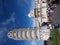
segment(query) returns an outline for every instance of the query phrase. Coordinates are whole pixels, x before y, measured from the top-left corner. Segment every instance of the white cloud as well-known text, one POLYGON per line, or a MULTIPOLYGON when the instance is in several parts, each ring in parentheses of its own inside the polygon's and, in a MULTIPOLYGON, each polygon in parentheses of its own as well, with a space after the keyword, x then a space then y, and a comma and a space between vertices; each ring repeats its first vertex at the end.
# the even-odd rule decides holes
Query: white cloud
POLYGON ((11 18, 1 24, 4 24, 5 25, 9 23, 10 21, 15 22, 15 16, 14 18, 15 12, 14 12, 10 15, 12 15, 11 18))

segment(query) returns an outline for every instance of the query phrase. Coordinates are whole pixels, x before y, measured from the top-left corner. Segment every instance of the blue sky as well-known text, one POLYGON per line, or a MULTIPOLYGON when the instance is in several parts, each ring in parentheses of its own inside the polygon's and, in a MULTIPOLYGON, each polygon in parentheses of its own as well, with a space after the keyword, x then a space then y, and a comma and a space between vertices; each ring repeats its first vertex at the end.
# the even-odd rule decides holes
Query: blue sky
POLYGON ((27 16, 29 13, 34 7, 34 0, 0 0, 1 7, 0 5, 1 9, 0 7, 0 45, 43 45, 43 41, 42 40, 38 41, 40 40, 32 41, 24 41, 26 40, 20 41, 22 40, 18 41, 12 40, 7 37, 8 30, 9 32, 11 29, 20 28, 27 28, 34 27, 33 23, 34 25, 34 19, 32 19, 27 16), (2 36, 1 37, 1 35, 2 35, 2 36))

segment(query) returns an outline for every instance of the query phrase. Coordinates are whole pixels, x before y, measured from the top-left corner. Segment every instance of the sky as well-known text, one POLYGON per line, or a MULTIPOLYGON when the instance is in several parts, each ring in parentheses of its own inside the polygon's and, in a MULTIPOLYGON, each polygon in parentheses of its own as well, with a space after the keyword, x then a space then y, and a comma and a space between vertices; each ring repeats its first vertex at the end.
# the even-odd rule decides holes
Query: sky
POLYGON ((34 8, 34 1, 32 0, 0 0, 0 45, 43 45, 43 41, 41 40, 34 40, 36 41, 30 40, 13 40, 8 38, 7 35, 8 32, 13 29, 20 28, 27 28, 34 27, 34 19, 28 17, 29 12, 34 8))

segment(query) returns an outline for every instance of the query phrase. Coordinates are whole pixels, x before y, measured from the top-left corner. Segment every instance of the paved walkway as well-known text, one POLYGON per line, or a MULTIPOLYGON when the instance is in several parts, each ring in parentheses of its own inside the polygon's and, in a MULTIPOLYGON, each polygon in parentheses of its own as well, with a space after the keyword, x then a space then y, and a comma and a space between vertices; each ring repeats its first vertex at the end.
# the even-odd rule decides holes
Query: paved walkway
MULTIPOLYGON (((53 21, 58 23, 59 25, 60 23, 60 5, 58 5, 56 9, 55 9, 53 14, 54 18, 53 21)), ((58 45, 60 45, 60 36, 57 36, 57 39, 58 45)), ((60 35, 60 28, 58 28, 58 31, 60 35)))
MULTIPOLYGON (((54 22, 58 22, 56 23, 60 24, 60 5, 58 5, 53 14, 54 18, 54 20, 53 18, 54 22)), ((58 31, 60 35, 60 27, 58 30, 58 31)))
POLYGON ((60 45, 60 36, 58 36, 57 39, 58 45, 60 45))

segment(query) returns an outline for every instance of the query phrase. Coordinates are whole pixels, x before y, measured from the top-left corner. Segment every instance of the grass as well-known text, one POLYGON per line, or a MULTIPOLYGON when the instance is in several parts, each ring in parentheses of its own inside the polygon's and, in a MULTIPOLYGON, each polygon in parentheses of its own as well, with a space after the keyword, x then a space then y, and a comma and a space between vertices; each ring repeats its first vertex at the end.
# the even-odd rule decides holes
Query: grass
POLYGON ((57 31, 56 29, 52 29, 50 33, 50 35, 52 38, 52 39, 49 44, 50 45, 57 45, 57 34, 58 36, 57 31))

